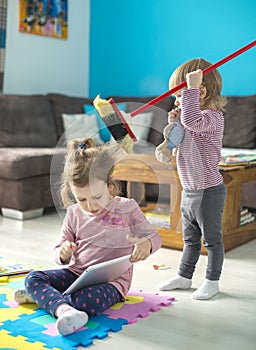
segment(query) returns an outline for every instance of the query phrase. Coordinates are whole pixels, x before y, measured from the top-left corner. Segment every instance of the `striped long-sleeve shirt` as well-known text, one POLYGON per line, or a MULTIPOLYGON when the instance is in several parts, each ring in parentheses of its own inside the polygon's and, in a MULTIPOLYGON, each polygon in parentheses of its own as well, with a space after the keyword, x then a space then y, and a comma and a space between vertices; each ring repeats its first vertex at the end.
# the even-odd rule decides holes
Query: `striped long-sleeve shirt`
POLYGON ((224 127, 224 118, 222 112, 218 110, 206 109, 201 111, 199 103, 199 89, 194 88, 183 90, 181 96, 181 122, 185 129, 185 134, 182 142, 178 149, 177 156, 177 166, 180 179, 184 189, 195 190, 204 189, 219 185, 224 181, 219 171, 218 165, 220 161, 222 142, 224 127))

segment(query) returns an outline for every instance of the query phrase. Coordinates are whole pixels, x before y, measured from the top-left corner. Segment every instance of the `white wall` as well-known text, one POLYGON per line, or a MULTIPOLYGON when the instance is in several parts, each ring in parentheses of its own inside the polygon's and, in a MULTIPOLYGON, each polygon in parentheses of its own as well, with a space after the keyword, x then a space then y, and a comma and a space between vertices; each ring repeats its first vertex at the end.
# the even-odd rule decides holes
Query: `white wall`
POLYGON ((90 0, 68 0, 68 40, 57 39, 36 35, 22 33, 18 31, 18 16, 19 0, 8 1, 7 27, 5 67, 3 92, 11 94, 32 94, 53 92, 62 93, 75 96, 88 96, 89 72, 89 42, 90 0))

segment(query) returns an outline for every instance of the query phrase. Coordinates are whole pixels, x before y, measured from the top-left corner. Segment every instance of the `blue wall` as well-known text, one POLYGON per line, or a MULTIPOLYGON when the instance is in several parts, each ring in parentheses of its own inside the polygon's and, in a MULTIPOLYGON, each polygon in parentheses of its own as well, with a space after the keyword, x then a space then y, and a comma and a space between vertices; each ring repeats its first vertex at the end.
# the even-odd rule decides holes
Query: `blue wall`
MULTIPOLYGON (((256 6, 255 0, 220 0, 210 1, 200 0, 196 1, 186 0, 179 1, 165 0, 92 0, 91 4, 90 25, 90 64, 89 93, 90 97, 94 97, 99 93, 103 96, 119 94, 120 95, 135 95, 139 96, 158 95, 168 90, 168 80, 171 73, 176 67, 185 61, 197 57, 202 57, 214 63, 256 39, 256 26, 255 22, 256 6)), ((223 76, 223 95, 248 95, 256 93, 256 46, 218 69, 223 76)))

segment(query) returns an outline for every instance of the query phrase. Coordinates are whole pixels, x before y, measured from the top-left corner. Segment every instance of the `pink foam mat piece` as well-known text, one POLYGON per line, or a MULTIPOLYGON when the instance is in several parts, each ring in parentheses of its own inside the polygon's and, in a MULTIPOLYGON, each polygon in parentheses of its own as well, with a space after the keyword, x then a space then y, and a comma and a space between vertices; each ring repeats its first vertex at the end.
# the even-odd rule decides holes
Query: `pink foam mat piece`
POLYGON ((160 310, 162 306, 168 306, 176 299, 170 296, 160 295, 157 293, 148 293, 141 290, 133 290, 129 292, 125 302, 123 303, 119 303, 105 311, 104 314, 113 319, 124 318, 127 320, 128 324, 136 323, 138 318, 144 318, 148 316, 150 312, 156 312, 160 310))

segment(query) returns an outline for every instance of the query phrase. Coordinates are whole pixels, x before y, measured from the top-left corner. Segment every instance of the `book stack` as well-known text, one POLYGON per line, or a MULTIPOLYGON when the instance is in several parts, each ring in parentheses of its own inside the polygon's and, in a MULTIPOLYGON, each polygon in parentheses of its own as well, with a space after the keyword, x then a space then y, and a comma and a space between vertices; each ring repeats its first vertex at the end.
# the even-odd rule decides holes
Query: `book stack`
POLYGON ((155 227, 162 228, 170 228, 170 215, 159 214, 154 212, 146 212, 145 215, 150 224, 155 227))
POLYGON ((222 155, 221 160, 219 164, 221 166, 231 166, 248 165, 255 164, 256 162, 256 152, 255 154, 239 153, 240 154, 226 155, 222 155))
POLYGON ((250 212, 249 212, 248 208, 242 208, 240 214, 240 226, 250 223, 255 221, 255 216, 250 212))

